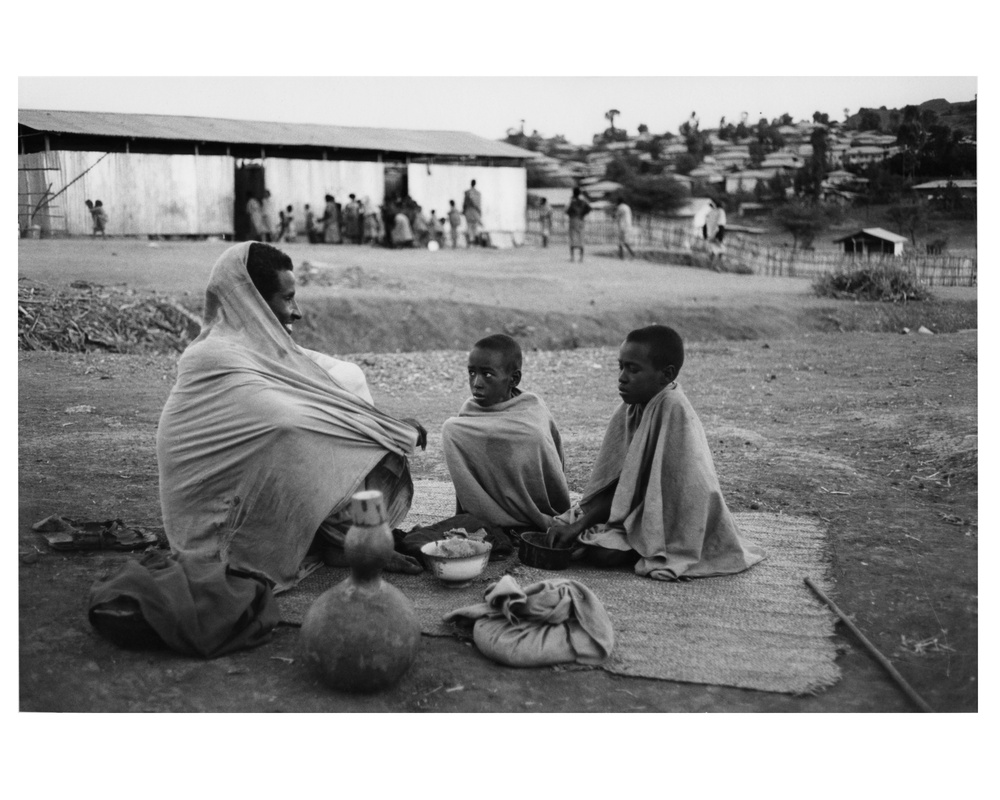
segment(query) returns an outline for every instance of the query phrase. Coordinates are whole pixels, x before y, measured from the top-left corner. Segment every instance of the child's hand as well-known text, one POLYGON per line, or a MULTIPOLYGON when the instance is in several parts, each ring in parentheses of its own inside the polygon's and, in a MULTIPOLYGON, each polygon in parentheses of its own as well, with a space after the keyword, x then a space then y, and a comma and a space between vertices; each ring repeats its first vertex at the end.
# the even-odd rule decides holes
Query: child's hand
POLYGON ((417 444, 422 450, 426 450, 427 438, 427 431, 416 419, 410 418, 405 418, 400 421, 415 427, 418 433, 417 444))

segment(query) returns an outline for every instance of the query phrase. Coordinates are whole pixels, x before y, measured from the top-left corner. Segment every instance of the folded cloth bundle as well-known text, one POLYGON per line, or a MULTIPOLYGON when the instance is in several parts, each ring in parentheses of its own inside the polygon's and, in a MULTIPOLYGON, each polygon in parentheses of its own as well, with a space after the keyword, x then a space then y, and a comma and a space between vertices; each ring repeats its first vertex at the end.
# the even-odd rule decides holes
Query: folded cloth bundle
POLYGON ((559 579, 536 582, 522 589, 513 577, 505 575, 497 582, 488 587, 483 603, 458 609, 447 614, 444 619, 449 622, 474 621, 473 635, 476 646, 487 657, 509 666, 522 667, 540 666, 572 662, 591 665, 601 663, 611 652, 615 641, 610 618, 597 596, 583 584, 569 579, 559 579))

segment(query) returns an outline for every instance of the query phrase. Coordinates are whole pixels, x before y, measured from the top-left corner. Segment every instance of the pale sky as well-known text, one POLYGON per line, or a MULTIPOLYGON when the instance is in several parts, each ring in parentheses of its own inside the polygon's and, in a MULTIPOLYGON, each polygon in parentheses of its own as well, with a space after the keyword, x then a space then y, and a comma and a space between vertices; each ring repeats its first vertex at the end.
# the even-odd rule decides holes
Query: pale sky
POLYGON ((544 137, 562 133, 573 143, 587 143, 608 124, 603 114, 613 107, 621 112, 614 124, 634 134, 643 122, 654 133, 675 132, 694 110, 705 127, 717 127, 721 116, 736 124, 745 111, 751 123, 789 113, 795 119, 810 119, 816 110, 842 121, 845 107, 855 114, 862 107, 900 108, 940 97, 952 102, 973 100, 977 91, 976 77, 382 77, 282 77, 143 77, 19 77, 18 107, 27 108, 153 113, 359 126, 468 131, 492 139, 502 138, 509 128, 537 129, 544 137))
POLYGON ((789 113, 798 121, 820 111, 838 120, 864 106, 898 107, 937 98, 955 102, 973 100, 993 47, 986 18, 968 0, 950 0, 947 13, 901 14, 897 5, 860 0, 839 0, 835 7, 813 7, 798 0, 771 0, 764 6, 733 0, 679 4, 638 0, 570 6, 536 0, 506 0, 499 5, 380 0, 379 4, 314 2, 217 4, 207 0, 174 0, 164 9, 106 0, 99 6, 50 0, 42 39, 28 33, 38 30, 37 10, 21 3, 8 12, 7 60, 17 64, 17 107, 155 113, 343 125, 468 131, 494 140, 519 127, 585 144, 608 125, 603 114, 613 107, 621 112, 614 123, 634 134, 642 122, 654 133, 675 132, 694 110, 705 127, 716 127, 722 115, 736 124, 744 111, 752 122, 789 113))

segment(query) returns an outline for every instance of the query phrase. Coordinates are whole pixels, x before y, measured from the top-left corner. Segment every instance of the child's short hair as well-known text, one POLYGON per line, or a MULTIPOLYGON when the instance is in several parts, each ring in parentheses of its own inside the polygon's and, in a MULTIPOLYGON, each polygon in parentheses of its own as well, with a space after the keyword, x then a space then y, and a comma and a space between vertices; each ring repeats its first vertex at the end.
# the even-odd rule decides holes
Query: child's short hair
POLYGON ((517 341, 508 335, 499 333, 487 336, 474 343, 474 348, 484 349, 499 353, 503 357, 504 367, 509 373, 522 368, 522 351, 517 341))
POLYGON ((680 371, 684 360, 684 351, 682 338, 674 329, 663 325, 656 324, 633 330, 626 335, 626 342, 630 342, 649 345, 650 359, 654 367, 661 369, 673 365, 675 378, 680 371))

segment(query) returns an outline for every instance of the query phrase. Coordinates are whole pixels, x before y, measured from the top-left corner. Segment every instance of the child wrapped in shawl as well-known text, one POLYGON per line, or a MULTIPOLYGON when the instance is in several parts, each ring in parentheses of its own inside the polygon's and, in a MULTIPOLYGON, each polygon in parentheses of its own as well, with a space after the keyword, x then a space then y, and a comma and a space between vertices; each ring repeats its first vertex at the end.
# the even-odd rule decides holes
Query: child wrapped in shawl
POLYGON ((663 325, 652 325, 629 333, 619 353, 619 393, 623 402, 612 416, 583 499, 549 528, 550 540, 555 546, 584 545, 589 560, 606 566, 634 563, 636 573, 662 581, 731 574, 746 570, 764 558, 763 551, 743 539, 723 498, 707 440, 700 420, 675 380, 683 361, 683 343, 677 332, 663 325))
POLYGON ((442 430, 442 447, 445 461, 456 490, 458 513, 466 512, 486 522, 506 528, 527 528, 544 531, 552 524, 553 518, 570 508, 569 492, 564 473, 564 460, 559 432, 544 402, 537 395, 517 389, 521 376, 522 355, 518 343, 508 335, 496 334, 477 341, 469 355, 468 369, 471 398, 464 403, 457 416, 446 420, 442 430))
MULTIPOLYGON (((202 332, 180 357, 177 379, 161 415, 157 436, 161 504, 166 534, 174 552, 213 556, 237 569, 263 576, 277 591, 291 587, 302 577, 303 564, 319 532, 320 543, 335 551, 349 525, 345 508, 354 491, 379 488, 384 494, 392 526, 399 524, 410 508, 413 489, 406 458, 426 442, 426 434, 416 420, 397 420, 375 409, 362 370, 355 365, 297 346, 288 332, 299 317, 291 259, 274 247, 254 242, 236 245, 225 251, 214 266, 208 283, 202 332)), ((420 572, 420 564, 398 553, 390 569, 420 572)))

